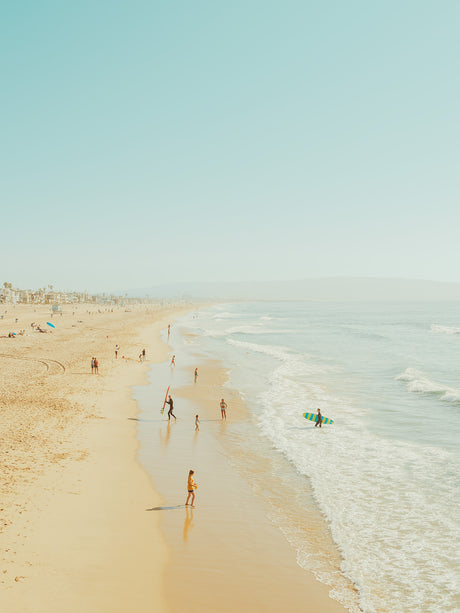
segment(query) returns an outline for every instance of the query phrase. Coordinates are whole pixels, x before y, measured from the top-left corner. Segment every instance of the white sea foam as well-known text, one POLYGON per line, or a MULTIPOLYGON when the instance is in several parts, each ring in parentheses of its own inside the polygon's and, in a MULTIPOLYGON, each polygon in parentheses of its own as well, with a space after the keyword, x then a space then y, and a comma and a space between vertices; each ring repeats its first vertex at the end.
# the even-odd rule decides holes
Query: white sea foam
POLYGON ((211 316, 211 319, 215 320, 232 319, 236 319, 241 316, 237 313, 233 313, 224 311, 225 312, 219 312, 211 316))
POLYGON ((396 377, 396 380, 404 381, 407 382, 407 387, 408 391, 413 392, 429 394, 441 394, 441 400, 451 402, 456 402, 460 401, 460 389, 453 388, 449 386, 435 382, 422 372, 413 368, 407 368, 403 373, 396 377))
MULTIPOLYGON (((400 611, 443 613, 454 610, 453 595, 459 587, 454 574, 449 572, 457 553, 457 545, 453 536, 460 531, 458 508, 450 494, 460 479, 460 464, 453 456, 437 448, 422 448, 416 445, 381 438, 373 435, 358 422, 352 405, 343 398, 334 397, 328 390, 305 377, 303 381, 293 382, 289 365, 284 361, 271 376, 268 388, 260 395, 261 407, 259 428, 300 472, 310 477, 318 504, 330 523, 333 536, 344 556, 343 570, 359 589, 361 606, 365 612, 400 611), (292 424, 297 422, 299 413, 317 404, 323 407, 323 412, 336 420, 336 426, 319 431, 308 425, 303 429, 292 430, 292 424)), ((308 556, 301 562, 308 568, 308 556)))
POLYGON ((435 333, 446 334, 451 335, 460 334, 460 328, 458 327, 453 327, 440 325, 436 324, 432 324, 430 327, 431 332, 435 333))
MULTIPOLYGON (((367 613, 451 613, 459 611, 460 577, 455 562, 460 534, 459 504, 460 460, 455 455, 456 421, 450 434, 438 429, 442 436, 425 429, 419 419, 414 420, 412 399, 404 390, 425 395, 424 403, 437 404, 439 413, 457 414, 447 403, 460 401, 460 390, 442 383, 441 376, 430 376, 420 370, 408 368, 395 378, 406 385, 395 386, 388 374, 396 365, 410 364, 414 354, 423 361, 427 372, 439 372, 439 365, 444 364, 445 377, 455 382, 455 343, 440 343, 419 334, 426 328, 426 321, 436 321, 437 314, 397 308, 396 315, 386 321, 386 310, 378 314, 364 309, 344 313, 341 305, 329 311, 309 305, 300 317, 298 304, 295 309, 279 304, 277 308, 277 323, 266 320, 266 307, 246 307, 249 316, 231 322, 207 321, 211 330, 209 343, 231 361, 230 386, 238 364, 241 385, 237 385, 254 414, 259 430, 291 463, 295 472, 309 477, 318 506, 328 521, 332 535, 343 557, 342 570, 359 589, 361 610, 367 613), (318 429, 300 417, 303 412, 315 410, 319 406, 325 416, 335 419, 335 426, 318 429), (282 320, 295 334, 278 330, 279 338, 272 336, 282 320), (258 335, 243 341, 232 336, 252 332, 258 335), (392 438, 390 430, 393 416, 400 420, 392 438), (439 408, 439 398, 447 402, 439 408)), ((334 586, 335 597, 346 605, 352 601, 346 587, 333 572, 327 573, 300 537, 287 512, 281 528, 288 539, 297 549, 298 563, 317 574, 319 580, 334 586)), ((431 332, 456 335, 460 329, 433 324, 431 332)))
POLYGON ((304 376, 310 376, 313 374, 324 373, 333 369, 329 366, 309 362, 310 356, 307 354, 300 355, 292 352, 287 348, 280 346, 253 343, 245 341, 241 341, 230 338, 226 339, 227 344, 244 350, 247 352, 261 353, 278 359, 282 361, 286 364, 286 374, 288 379, 304 376))
MULTIPOLYGON (((233 326, 222 329, 202 329, 201 335, 216 338, 228 337, 236 334, 257 335, 262 335, 279 334, 281 331, 268 331, 264 329, 262 323, 233 326)), ((291 331, 285 330, 286 333, 291 331)))

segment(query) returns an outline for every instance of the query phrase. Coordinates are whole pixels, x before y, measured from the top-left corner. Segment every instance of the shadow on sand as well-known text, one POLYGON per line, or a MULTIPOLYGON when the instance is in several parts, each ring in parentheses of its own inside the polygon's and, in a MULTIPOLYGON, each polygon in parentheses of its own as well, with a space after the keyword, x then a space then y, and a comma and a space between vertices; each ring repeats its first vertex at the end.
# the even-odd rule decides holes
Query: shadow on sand
POLYGON ((129 417, 126 419, 144 423, 152 423, 165 421, 165 420, 161 418, 159 419, 144 419, 133 417, 129 417))
POLYGON ((157 511, 172 510, 181 509, 185 508, 185 505, 183 504, 179 505, 173 506, 160 506, 148 509, 145 510, 147 511, 157 511))

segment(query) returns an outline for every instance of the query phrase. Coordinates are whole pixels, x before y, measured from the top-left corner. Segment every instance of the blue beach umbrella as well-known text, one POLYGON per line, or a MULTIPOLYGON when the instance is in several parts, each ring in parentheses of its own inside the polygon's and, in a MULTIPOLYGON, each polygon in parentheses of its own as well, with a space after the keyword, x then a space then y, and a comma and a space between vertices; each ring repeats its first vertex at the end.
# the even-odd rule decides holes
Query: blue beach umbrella
POLYGON ((55 328, 55 325, 49 322, 46 322, 48 326, 53 327, 51 328, 55 328))

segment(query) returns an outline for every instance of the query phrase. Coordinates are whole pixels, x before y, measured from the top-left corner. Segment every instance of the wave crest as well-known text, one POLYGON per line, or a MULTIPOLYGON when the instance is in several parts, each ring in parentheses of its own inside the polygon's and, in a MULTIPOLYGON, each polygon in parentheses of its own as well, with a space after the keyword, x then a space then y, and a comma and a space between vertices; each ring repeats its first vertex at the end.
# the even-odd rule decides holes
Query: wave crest
POLYGON ((409 392, 422 393, 442 394, 441 396, 441 400, 451 402, 460 402, 460 389, 453 388, 449 386, 435 382, 422 372, 414 368, 408 367, 403 373, 396 377, 396 380, 407 382, 407 388, 409 392))
POLYGON ((446 326, 435 324, 431 324, 430 329, 432 333, 446 334, 451 335, 460 334, 460 327, 446 326))

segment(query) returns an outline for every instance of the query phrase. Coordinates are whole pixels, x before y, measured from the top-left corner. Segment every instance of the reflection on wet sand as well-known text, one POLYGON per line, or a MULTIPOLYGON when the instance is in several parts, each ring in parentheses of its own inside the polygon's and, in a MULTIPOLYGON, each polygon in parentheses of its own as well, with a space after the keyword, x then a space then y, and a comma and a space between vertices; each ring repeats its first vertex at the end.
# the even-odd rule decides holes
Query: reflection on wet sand
POLYGON ((171 424, 168 420, 167 425, 166 434, 164 435, 162 430, 160 428, 159 432, 160 442, 162 446, 162 447, 166 448, 168 445, 170 441, 171 431, 171 424))
POLYGON ((193 513, 194 513, 193 509, 187 506, 186 509, 186 515, 184 523, 183 534, 183 539, 185 543, 186 541, 187 543, 189 530, 193 527, 193 513))

